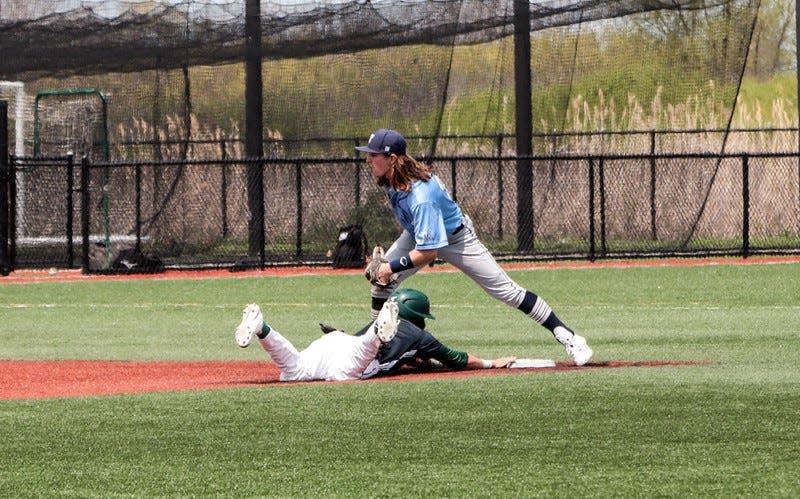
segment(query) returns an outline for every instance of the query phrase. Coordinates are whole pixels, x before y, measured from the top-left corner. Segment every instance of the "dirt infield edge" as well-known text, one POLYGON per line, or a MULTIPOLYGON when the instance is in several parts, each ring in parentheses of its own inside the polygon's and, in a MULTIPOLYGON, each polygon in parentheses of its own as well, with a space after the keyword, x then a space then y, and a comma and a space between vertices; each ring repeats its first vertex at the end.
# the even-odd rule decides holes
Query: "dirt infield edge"
MULTIPOLYGON (((172 392, 192 390, 206 390, 253 386, 269 387, 298 385, 279 381, 279 371, 275 363, 258 361, 195 361, 157 362, 78 360, 0 360, 0 400, 19 400, 98 396, 155 392, 172 392)), ((706 363, 701 361, 604 361, 577 367, 567 362, 559 362, 553 368, 472 370, 468 371, 407 371, 366 381, 355 381, 351 383, 415 381, 503 375, 512 375, 593 369, 695 365, 706 363)))
MULTIPOLYGON (((17 270, 6 276, 0 277, 0 284, 20 284, 46 282, 85 281, 113 281, 137 279, 163 280, 180 279, 205 279, 267 277, 288 277, 304 275, 360 275, 363 271, 359 269, 335 269, 325 266, 294 266, 290 267, 274 267, 236 272, 225 269, 183 270, 169 270, 160 273, 142 274, 95 274, 85 275, 78 269, 49 269, 17 270)), ((604 260, 592 261, 580 260, 540 262, 504 262, 500 265, 507 270, 585 269, 687 266, 791 264, 800 264, 800 255, 780 256, 720 257, 698 258, 675 258, 628 260, 604 260)), ((426 267, 420 272, 457 272, 458 270, 448 264, 439 264, 432 267, 426 267)))

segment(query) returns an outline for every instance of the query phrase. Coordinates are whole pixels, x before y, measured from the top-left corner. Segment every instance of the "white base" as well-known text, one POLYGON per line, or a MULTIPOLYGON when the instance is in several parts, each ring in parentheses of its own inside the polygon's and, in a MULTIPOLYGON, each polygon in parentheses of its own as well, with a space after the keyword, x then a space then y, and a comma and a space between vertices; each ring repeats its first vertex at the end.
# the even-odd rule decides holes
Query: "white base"
POLYGON ((507 366, 510 368, 548 368, 555 367, 556 365, 555 361, 550 359, 518 359, 507 366))

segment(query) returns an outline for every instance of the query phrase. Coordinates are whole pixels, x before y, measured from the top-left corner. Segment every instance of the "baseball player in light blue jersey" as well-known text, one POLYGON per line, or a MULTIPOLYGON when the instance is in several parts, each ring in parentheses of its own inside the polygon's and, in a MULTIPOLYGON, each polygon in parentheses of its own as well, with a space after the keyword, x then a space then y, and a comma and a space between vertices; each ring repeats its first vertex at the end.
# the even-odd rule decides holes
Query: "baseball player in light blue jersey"
POLYGON ((438 257, 464 272, 492 297, 519 310, 550 331, 565 348, 567 353, 578 366, 587 365, 594 353, 583 337, 576 334, 559 319, 544 299, 514 282, 499 265, 477 236, 469 216, 462 211, 439 178, 432 171, 431 167, 406 154, 406 142, 403 136, 395 130, 381 128, 371 135, 367 146, 355 147, 358 151, 367 153, 366 159, 377 182, 385 191, 395 215, 404 231, 385 253, 386 262, 380 266, 371 290, 372 302, 372 314, 375 318, 386 300, 401 282, 438 257))

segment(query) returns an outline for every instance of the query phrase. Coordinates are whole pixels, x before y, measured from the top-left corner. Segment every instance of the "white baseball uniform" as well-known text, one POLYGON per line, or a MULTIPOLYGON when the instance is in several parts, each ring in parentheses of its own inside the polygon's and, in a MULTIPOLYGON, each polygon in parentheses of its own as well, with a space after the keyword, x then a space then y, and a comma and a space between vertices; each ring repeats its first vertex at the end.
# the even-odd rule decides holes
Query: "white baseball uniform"
POLYGON ((259 338, 260 343, 281 370, 280 381, 309 381, 318 380, 339 381, 360 379, 363 372, 376 357, 381 344, 372 327, 363 336, 353 336, 340 331, 333 331, 318 338, 302 351, 298 351, 291 342, 273 328, 265 338, 259 338))

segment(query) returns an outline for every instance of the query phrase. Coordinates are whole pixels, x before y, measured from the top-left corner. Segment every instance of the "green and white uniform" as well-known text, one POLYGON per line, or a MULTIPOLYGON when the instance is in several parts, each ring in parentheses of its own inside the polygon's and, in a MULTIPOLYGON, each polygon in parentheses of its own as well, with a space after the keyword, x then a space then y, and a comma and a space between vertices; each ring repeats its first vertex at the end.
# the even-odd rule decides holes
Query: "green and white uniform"
MULTIPOLYGON (((381 346, 374 361, 367 366, 360 377, 364 379, 383 374, 390 374, 396 372, 404 366, 413 364, 418 360, 428 360, 432 359, 451 369, 458 370, 466 367, 468 360, 468 353, 454 350, 442 343, 426 330, 420 328, 407 320, 401 318, 396 335, 390 342, 381 346)), ((370 327, 365 327, 356 334, 357 338, 368 333, 370 327)))

